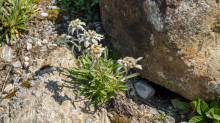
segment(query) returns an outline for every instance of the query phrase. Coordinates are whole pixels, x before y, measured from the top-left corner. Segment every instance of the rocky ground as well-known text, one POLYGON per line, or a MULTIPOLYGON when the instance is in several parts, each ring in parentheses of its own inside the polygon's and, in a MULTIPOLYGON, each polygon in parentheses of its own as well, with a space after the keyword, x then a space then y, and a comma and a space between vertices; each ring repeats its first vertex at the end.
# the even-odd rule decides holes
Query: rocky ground
MULTIPOLYGON (((27 32, 23 32, 20 36, 18 40, 20 43, 15 42, 13 46, 8 46, 0 47, 0 52, 1 56, 0 61, 0 121, 4 123, 15 122, 46 122, 59 123, 63 122, 82 123, 108 123, 113 122, 130 123, 128 122, 137 123, 161 123, 165 122, 170 123, 186 122, 193 116, 191 116, 175 109, 172 113, 164 119, 160 117, 162 113, 168 114, 173 108, 169 99, 177 98, 181 100, 185 100, 183 98, 161 87, 139 77, 127 80, 126 84, 132 89, 124 92, 126 96, 118 99, 114 99, 105 106, 93 107, 90 106, 91 101, 82 96, 80 97, 77 96, 78 88, 74 85, 78 82, 71 82, 71 78, 63 72, 63 68, 77 67, 74 62, 75 58, 78 54, 71 54, 71 46, 67 47, 57 45, 57 41, 60 34, 67 33, 68 24, 71 20, 76 19, 73 11, 69 12, 63 7, 55 6, 54 2, 44 1, 37 4, 40 8, 33 22, 27 23, 25 25, 36 25, 36 28, 31 29, 27 32), (151 90, 147 92, 145 89, 151 90)), ((108 37, 103 30, 101 21, 96 21, 99 19, 94 19, 99 11, 93 9, 92 14, 85 16, 78 17, 83 21, 87 23, 86 30, 91 29, 96 30, 97 33, 104 34, 106 38, 102 42, 102 44, 110 48, 110 57, 115 57, 114 49, 108 41, 108 37)), ((136 71, 129 71, 130 75, 136 71)))

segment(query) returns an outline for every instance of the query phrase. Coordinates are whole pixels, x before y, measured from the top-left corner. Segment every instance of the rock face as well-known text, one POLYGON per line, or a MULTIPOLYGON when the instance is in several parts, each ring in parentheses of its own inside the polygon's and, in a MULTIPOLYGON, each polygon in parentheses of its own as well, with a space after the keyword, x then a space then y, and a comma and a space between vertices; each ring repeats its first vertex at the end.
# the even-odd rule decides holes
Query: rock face
POLYGON ((101 12, 103 25, 105 30, 112 39, 111 42, 117 47, 122 46, 120 49, 124 56, 132 56, 136 58, 143 56, 145 58, 140 61, 144 69, 140 72, 142 76, 179 94, 190 100, 196 100, 199 98, 208 101, 216 99, 220 94, 220 24, 220 13, 219 8, 220 4, 218 0, 196 0, 196 1, 180 0, 103 0, 99 1, 101 12))
MULTIPOLYGON (((103 108, 96 108, 89 104, 93 103, 84 96, 77 96, 79 89, 76 85, 76 82, 70 81, 72 80, 67 73, 63 71, 63 68, 77 67, 74 62, 74 56, 64 47, 55 50, 49 54, 48 59, 44 60, 42 63, 35 67, 31 66, 30 72, 32 72, 28 74, 33 74, 32 78, 29 82, 30 88, 19 86, 15 88, 17 90, 15 94, 12 98, 0 101, 0 123, 19 122, 25 123, 28 122, 37 122, 62 123, 111 123, 107 115, 107 110, 103 108), (52 66, 44 69, 40 69, 38 68, 45 64, 48 64, 52 66), (73 58, 72 61, 68 59, 73 58)), ((10 87, 6 87, 7 90, 11 90, 11 84, 10 87)))

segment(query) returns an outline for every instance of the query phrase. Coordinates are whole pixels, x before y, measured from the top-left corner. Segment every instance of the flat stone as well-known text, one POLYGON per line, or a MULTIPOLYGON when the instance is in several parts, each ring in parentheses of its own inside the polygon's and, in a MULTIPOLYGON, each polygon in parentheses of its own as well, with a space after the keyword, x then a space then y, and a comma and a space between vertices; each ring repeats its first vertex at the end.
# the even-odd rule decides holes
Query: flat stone
POLYGON ((1 58, 2 58, 8 61, 12 61, 12 56, 13 58, 12 54, 12 50, 8 45, 4 45, 2 48, 0 47, 1 58))
POLYGON ((31 50, 32 48, 32 44, 29 42, 26 43, 26 48, 27 50, 31 50))
POLYGON ((28 42, 32 43, 34 41, 31 39, 27 39, 26 42, 28 42))
POLYGON ((14 63, 13 66, 16 67, 21 68, 22 66, 20 61, 18 61, 14 63))
POLYGON ((40 51, 42 52, 47 51, 47 47, 45 46, 43 46, 40 51))
POLYGON ((154 95, 155 93, 155 91, 153 87, 152 87, 144 81, 140 80, 142 81, 140 81, 136 83, 135 82, 135 86, 136 90, 140 97, 142 97, 144 99, 148 99, 154 95))
POLYGON ((9 99, 5 99, 0 102, 0 107, 7 107, 8 106, 8 102, 11 101, 9 99))
POLYGON ((101 31, 101 27, 97 27, 96 30, 97 34, 98 33, 101 31))
POLYGON ((47 17, 48 15, 48 13, 41 13, 40 15, 43 17, 47 17))
POLYGON ((44 39, 42 42, 42 43, 47 44, 48 42, 48 40, 44 39))
POLYGON ((24 67, 27 68, 29 64, 29 62, 24 62, 24 67))
POLYGON ((28 59, 30 58, 26 57, 24 58, 25 62, 28 62, 30 60, 28 59))
POLYGON ((92 20, 92 16, 90 15, 88 15, 87 18, 87 20, 92 20))
POLYGON ((3 92, 8 94, 13 88, 11 87, 13 87, 12 84, 8 84, 5 88, 4 90, 5 91, 3 92))
POLYGON ((55 26, 55 30, 59 30, 62 24, 58 24, 56 25, 55 26))
POLYGON ((63 17, 65 20, 69 20, 69 17, 64 15, 63 17))

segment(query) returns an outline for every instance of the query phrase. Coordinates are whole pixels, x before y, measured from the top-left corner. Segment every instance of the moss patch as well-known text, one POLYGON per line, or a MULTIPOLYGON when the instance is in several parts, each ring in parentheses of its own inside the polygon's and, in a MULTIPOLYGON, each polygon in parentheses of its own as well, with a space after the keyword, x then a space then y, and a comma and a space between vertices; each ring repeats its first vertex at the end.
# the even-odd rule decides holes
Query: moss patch
POLYGON ((130 123, 132 122, 128 120, 123 117, 120 117, 119 115, 115 115, 110 119, 112 123, 130 123))
POLYGON ((20 86, 25 86, 23 87, 29 88, 30 87, 29 82, 30 81, 34 79, 32 78, 29 79, 23 82, 22 83, 20 86))
POLYGON ((13 97, 17 91, 18 90, 15 90, 13 91, 8 94, 3 98, 0 100, 0 102, 5 99, 7 99, 13 97))
POLYGON ((44 70, 45 69, 50 68, 50 65, 48 64, 43 65, 40 69, 40 70, 44 70))

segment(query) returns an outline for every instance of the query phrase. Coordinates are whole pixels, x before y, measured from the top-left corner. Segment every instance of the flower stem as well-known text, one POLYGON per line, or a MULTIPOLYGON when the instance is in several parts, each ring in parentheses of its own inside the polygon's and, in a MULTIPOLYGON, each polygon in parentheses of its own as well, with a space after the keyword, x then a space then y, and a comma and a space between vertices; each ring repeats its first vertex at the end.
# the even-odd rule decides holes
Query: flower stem
POLYGON ((101 72, 101 68, 100 67, 98 58, 96 57, 97 62, 99 70, 102 80, 102 81, 105 86, 103 76, 101 72))
MULTIPOLYGON (((130 68, 128 68, 126 72, 126 73, 123 78, 126 77, 130 68)), ((119 84, 113 89, 116 89, 121 83, 120 81, 119 84)))
MULTIPOLYGON (((79 40, 79 38, 78 40, 80 48, 81 46, 80 50, 83 55, 81 44, 81 42, 79 40)), ((78 29, 76 29, 77 37, 78 38, 78 33, 78 29)))

